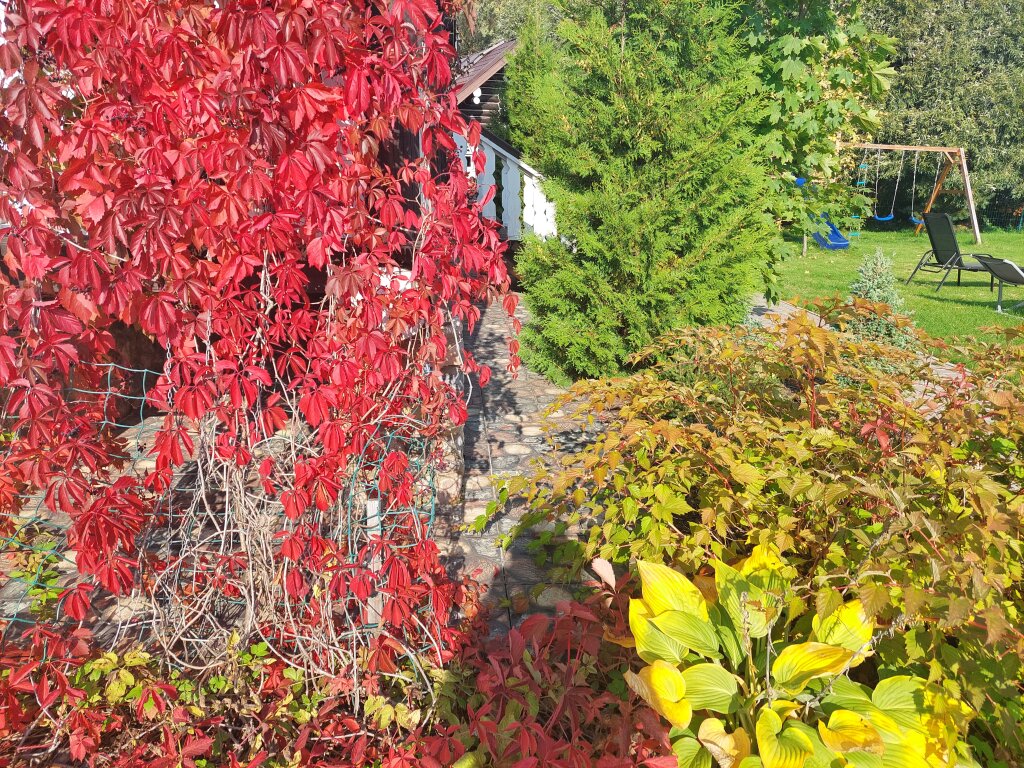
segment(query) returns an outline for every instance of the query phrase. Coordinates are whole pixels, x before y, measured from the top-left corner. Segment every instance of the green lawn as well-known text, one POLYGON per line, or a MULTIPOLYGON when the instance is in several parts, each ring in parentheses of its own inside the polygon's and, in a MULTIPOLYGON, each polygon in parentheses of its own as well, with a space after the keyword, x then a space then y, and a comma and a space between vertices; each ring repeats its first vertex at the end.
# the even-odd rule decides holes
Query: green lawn
MULTIPOLYGON (((987 335, 979 332, 984 327, 1024 324, 1024 307, 1013 314, 998 314, 995 310, 996 293, 990 293, 987 274, 963 273, 961 286, 957 287, 954 273, 938 293, 934 290, 942 276, 932 273, 918 273, 910 285, 903 285, 923 252, 929 248, 926 234, 915 237, 911 228, 898 232, 865 232, 853 239, 850 248, 844 251, 828 251, 818 248, 811 240, 806 256, 797 255, 785 261, 780 268, 781 297, 802 305, 815 298, 839 294, 845 297, 857 275, 857 268, 863 256, 879 248, 894 261, 895 271, 905 303, 905 308, 920 327, 933 336, 949 341, 987 335)), ((975 245, 969 233, 960 233, 961 250, 965 253, 975 251, 1013 260, 1024 268, 1024 233, 994 231, 983 233, 983 245, 975 245)), ((1004 286, 1004 309, 1024 299, 1024 287, 1004 286)))

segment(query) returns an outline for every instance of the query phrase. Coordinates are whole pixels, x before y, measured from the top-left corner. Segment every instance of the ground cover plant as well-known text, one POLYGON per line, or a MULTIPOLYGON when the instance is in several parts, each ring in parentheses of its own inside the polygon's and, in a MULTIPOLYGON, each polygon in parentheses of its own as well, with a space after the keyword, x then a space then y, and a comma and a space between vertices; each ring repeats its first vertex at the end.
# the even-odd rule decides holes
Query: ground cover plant
POLYGON ((787 768, 811 765, 881 766, 887 768, 918 766, 977 766, 964 739, 973 710, 940 685, 909 675, 891 675, 869 686, 855 681, 856 670, 874 653, 875 625, 858 598, 816 612, 793 586, 796 574, 773 545, 756 545, 746 559, 732 565, 714 559, 709 564, 714 574, 695 583, 663 564, 639 562, 643 596, 630 602, 630 626, 638 655, 649 665, 626 676, 631 687, 673 725, 673 749, 683 768, 701 766, 787 768))
MULTIPOLYGON (((975 748, 995 761, 1022 759, 1021 590, 1024 545, 1020 495, 1022 423, 1019 418, 1024 352, 1012 333, 998 344, 973 346, 970 367, 940 363, 933 357, 861 340, 798 315, 781 328, 704 329, 674 333, 639 361, 650 367, 631 376, 578 384, 560 408, 574 407, 602 434, 588 448, 563 456, 560 465, 529 480, 512 481, 506 493, 522 493, 533 510, 521 525, 551 520, 556 532, 582 525, 582 542, 561 541, 556 551, 570 572, 596 556, 623 563, 636 559, 673 564, 699 581, 710 559, 730 563, 750 555, 759 544, 776 547, 792 569, 791 587, 823 618, 855 598, 882 632, 870 667, 877 673, 911 674, 937 684, 978 713, 970 737, 975 748)), ((883 311, 879 306, 842 300, 818 309, 837 328, 883 311)))

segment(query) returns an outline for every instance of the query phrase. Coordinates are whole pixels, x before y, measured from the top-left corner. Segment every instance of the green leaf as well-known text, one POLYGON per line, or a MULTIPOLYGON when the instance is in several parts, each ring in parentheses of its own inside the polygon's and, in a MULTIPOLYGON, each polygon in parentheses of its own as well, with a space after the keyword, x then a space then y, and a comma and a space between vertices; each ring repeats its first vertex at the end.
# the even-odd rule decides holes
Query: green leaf
POLYGON ((727 714, 735 712, 739 706, 738 685, 736 677, 719 665, 710 663, 694 664, 683 670, 682 675, 686 684, 686 697, 694 710, 706 710, 727 714))
POLYGON ((787 34, 779 38, 777 44, 785 55, 790 56, 798 53, 804 48, 805 42, 795 36, 787 34))
POLYGON ((793 81, 799 79, 808 71, 806 66, 801 60, 789 58, 782 61, 779 67, 780 72, 783 80, 793 81))
POLYGON ((907 676, 895 676, 881 681, 875 688, 871 700, 874 706, 902 728, 922 731, 922 717, 925 713, 924 697, 925 681, 919 678, 907 676))
POLYGON ((899 733, 900 727, 895 721, 886 714, 872 701, 870 689, 842 675, 831 682, 831 692, 823 701, 823 707, 827 713, 839 709, 845 709, 863 715, 877 728, 885 733, 899 733))
POLYGON ((652 663, 659 659, 675 663, 681 662, 689 653, 689 648, 678 641, 669 637, 664 633, 648 618, 649 614, 646 605, 642 600, 630 600, 629 613, 629 625, 635 641, 637 653, 645 662, 652 663))
POLYGON ((706 657, 715 658, 720 658, 718 637, 713 625, 708 621, 703 620, 691 614, 680 611, 668 611, 650 620, 661 632, 681 645, 706 657))
POLYGON ((720 561, 716 560, 712 562, 715 572, 715 580, 720 605, 724 607, 729 617, 740 634, 754 639, 766 636, 769 630, 768 612, 773 606, 774 600, 741 575, 738 571, 720 561))
POLYGON ((763 707, 756 723, 756 737, 758 749, 764 768, 803 768, 808 759, 815 751, 814 743, 806 733, 792 727, 785 727, 782 718, 769 707, 763 707))
POLYGON ((712 768, 713 763, 711 753, 706 749, 693 737, 683 737, 673 743, 672 748, 678 759, 679 768, 712 768))
POLYGON ((742 639, 727 614, 723 614, 718 606, 712 606, 711 612, 713 624, 719 639, 720 647, 734 670, 739 670, 749 649, 744 647, 742 639))
POLYGON ((858 595, 861 601, 866 615, 872 617, 877 616, 885 608, 890 604, 890 594, 889 590, 886 586, 875 584, 864 584, 858 590, 858 595))

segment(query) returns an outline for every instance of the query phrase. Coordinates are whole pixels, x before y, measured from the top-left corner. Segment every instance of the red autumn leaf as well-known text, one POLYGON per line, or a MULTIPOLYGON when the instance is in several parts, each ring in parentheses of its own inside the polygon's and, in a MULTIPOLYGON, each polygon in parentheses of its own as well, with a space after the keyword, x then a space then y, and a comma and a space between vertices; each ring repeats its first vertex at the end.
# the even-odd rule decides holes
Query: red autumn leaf
MULTIPOLYGON (((417 516, 395 511, 413 504, 417 472, 405 448, 466 419, 465 400, 436 369, 445 345, 418 348, 418 339, 443 339, 453 320, 468 324, 479 318, 479 306, 507 294, 508 279, 495 223, 485 219, 456 154, 455 133, 481 141, 479 124, 466 125, 449 90, 453 50, 434 0, 358 4, 330 1, 291 7, 228 3, 124 14, 95 3, 29 2, 8 13, 0 37, 0 92, 5 108, 0 125, 4 267, 0 274, 0 383, 6 394, 0 501, 12 515, 33 497, 70 519, 60 551, 79 573, 57 603, 62 614, 87 626, 105 596, 172 588, 172 599, 193 608, 202 589, 236 600, 255 553, 230 551, 188 560, 190 579, 165 579, 181 566, 179 545, 163 546, 195 476, 220 501, 230 488, 260 509, 245 521, 263 520, 290 536, 298 519, 311 530, 279 541, 289 571, 274 582, 270 613, 328 579, 339 600, 364 602, 387 581, 388 616, 408 647, 436 646, 444 659, 459 643, 447 619, 462 600, 461 586, 449 582, 417 516), (374 532, 372 550, 340 533, 337 522, 350 477, 378 471, 387 489, 388 525, 374 532), (415 249, 414 275, 396 264, 415 249)), ((61 662, 41 667, 32 656, 0 658, 0 718, 8 718, 7 697, 74 704, 82 694, 68 688, 68 669, 87 655, 89 638, 70 634, 25 642, 61 662)), ((183 728, 190 715, 157 685, 138 699, 136 717, 161 716, 162 726, 126 760, 189 766, 213 744, 206 726, 183 728)), ((72 757, 89 760, 105 747, 99 733, 69 723, 72 757)), ((336 616, 309 598, 297 631, 322 631, 336 616)), ((373 739, 348 739, 354 763, 384 759, 373 739)), ((236 530, 238 522, 207 509, 209 529, 236 530)), ((392 670, 398 651, 382 647, 378 667, 392 670)), ((206 536, 202 525, 182 535, 206 536)))
POLYGON ((298 570, 294 569, 290 569, 287 574, 285 580, 285 590, 288 595, 297 598, 303 598, 309 591, 309 587, 306 581, 298 570))
POLYGON ((81 583, 72 588, 66 589, 59 595, 59 599, 63 601, 63 607, 66 614, 76 621, 82 621, 86 618, 91 602, 88 594, 94 589, 93 584, 81 583))

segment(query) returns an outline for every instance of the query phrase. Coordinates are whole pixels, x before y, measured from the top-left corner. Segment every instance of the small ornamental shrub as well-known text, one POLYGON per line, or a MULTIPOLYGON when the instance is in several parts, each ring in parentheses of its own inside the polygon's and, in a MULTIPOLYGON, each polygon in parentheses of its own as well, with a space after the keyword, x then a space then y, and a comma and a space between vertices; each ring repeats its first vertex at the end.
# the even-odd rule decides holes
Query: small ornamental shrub
POLYGON ((866 255, 858 269, 858 277, 850 289, 852 296, 862 298, 877 303, 886 304, 895 315, 903 310, 903 299, 898 289, 895 277, 893 273, 893 261, 885 256, 881 249, 877 249, 874 253, 866 255))
POLYGON ((895 317, 903 312, 903 302, 893 270, 893 263, 879 248, 875 253, 867 255, 858 268, 858 277, 850 288, 851 300, 861 299, 871 303, 885 305, 889 310, 885 312, 868 312, 862 317, 854 317, 846 326, 846 330, 864 340, 889 344, 904 349, 911 349, 919 346, 913 333, 895 317))
POLYGON ((731 565, 712 559, 713 576, 699 576, 693 581, 662 564, 639 562, 643 598, 630 600, 629 622, 637 653, 648 666, 625 675, 630 686, 672 725, 673 749, 682 768, 717 765, 721 768, 806 768, 810 766, 875 766, 885 768, 976 766, 963 739, 973 711, 940 685, 913 676, 894 675, 867 685, 853 679, 872 652, 876 627, 857 598, 816 612, 792 585, 797 574, 772 545, 758 545, 745 560, 731 565))
MULTIPOLYGON (((1013 330, 998 344, 979 344, 963 354, 971 366, 945 364, 886 345, 863 341, 840 330, 884 308, 838 300, 817 309, 836 328, 824 327, 799 314, 777 329, 701 329, 676 332, 645 354, 649 369, 633 376, 578 384, 557 406, 587 421, 596 435, 586 447, 568 453, 533 477, 510 482, 505 496, 521 494, 530 508, 521 527, 545 520, 586 530, 581 543, 556 549, 567 572, 598 556, 622 563, 635 559, 669 563, 695 575, 711 557, 732 563, 763 543, 777 547, 794 570, 793 587, 823 616, 856 597, 869 617, 894 635, 877 646, 879 668, 941 682, 980 714, 971 736, 990 746, 998 759, 1023 758, 1021 708, 1024 605, 1024 526, 1020 490, 1024 474, 1024 352, 1013 330)), ((922 342, 941 351, 942 343, 922 337, 922 342)))

